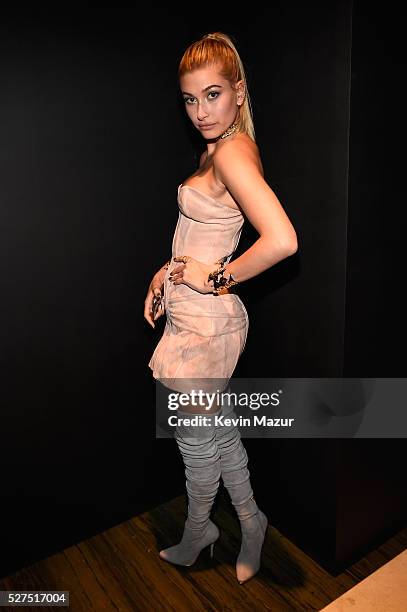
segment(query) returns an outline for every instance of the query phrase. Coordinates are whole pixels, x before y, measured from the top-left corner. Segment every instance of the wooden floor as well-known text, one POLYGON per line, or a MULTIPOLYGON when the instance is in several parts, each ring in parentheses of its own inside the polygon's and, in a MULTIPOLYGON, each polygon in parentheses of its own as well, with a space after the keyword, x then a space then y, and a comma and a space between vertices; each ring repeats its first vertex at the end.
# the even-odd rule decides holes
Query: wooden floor
MULTIPOLYGON (((159 558, 158 551, 179 541, 186 516, 186 497, 182 496, 173 501, 106 531, 24 569, 0 581, 0 590, 66 590, 70 592, 70 610, 75 612, 102 611, 148 612, 152 611, 250 611, 271 610, 275 612, 318 611, 404 550, 407 545, 407 528, 343 573, 334 578, 271 526, 263 549, 262 567, 257 576, 244 585, 239 585, 236 579, 234 563, 240 548, 240 533, 239 524, 225 492, 220 490, 216 510, 212 515, 222 534, 215 545, 213 561, 204 550, 193 567, 187 568, 173 566, 159 558)), ((12 612, 15 608, 1 607, 12 612)), ((25 607, 27 611, 40 609, 25 607)))

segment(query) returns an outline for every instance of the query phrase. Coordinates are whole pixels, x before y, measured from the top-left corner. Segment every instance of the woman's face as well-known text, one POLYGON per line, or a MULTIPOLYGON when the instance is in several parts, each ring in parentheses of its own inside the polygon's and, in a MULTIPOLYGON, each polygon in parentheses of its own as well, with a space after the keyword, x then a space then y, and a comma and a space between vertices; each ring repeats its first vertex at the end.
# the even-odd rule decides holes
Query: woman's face
POLYGON ((241 103, 242 81, 237 82, 239 94, 234 90, 228 80, 222 78, 216 67, 201 68, 185 74, 180 79, 180 87, 184 100, 187 113, 193 124, 207 140, 219 137, 235 120, 238 108, 238 102, 241 103))

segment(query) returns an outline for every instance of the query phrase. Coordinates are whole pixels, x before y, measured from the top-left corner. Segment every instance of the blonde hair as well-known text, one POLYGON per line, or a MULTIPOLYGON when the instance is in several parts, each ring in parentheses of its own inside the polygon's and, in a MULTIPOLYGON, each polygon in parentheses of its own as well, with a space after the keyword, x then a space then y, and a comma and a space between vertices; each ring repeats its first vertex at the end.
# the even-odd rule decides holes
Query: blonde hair
POLYGON ((246 133, 255 143, 255 133, 253 119, 252 108, 246 80, 244 67, 238 52, 230 36, 221 32, 214 32, 203 35, 199 40, 192 43, 186 50, 181 59, 178 70, 178 79, 186 73, 202 67, 211 66, 219 63, 221 65, 220 74, 231 83, 232 87, 238 80, 243 80, 245 88, 245 98, 243 103, 239 108, 238 131, 246 133))

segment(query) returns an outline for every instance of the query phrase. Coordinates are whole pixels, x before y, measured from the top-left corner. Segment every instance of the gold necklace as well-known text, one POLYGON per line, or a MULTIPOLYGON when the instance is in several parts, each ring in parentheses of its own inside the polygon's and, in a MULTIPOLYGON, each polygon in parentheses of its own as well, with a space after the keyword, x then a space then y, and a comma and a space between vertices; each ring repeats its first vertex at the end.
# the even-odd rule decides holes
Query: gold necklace
POLYGON ((224 133, 219 136, 220 139, 223 139, 230 135, 236 131, 238 127, 238 122, 234 122, 224 133))

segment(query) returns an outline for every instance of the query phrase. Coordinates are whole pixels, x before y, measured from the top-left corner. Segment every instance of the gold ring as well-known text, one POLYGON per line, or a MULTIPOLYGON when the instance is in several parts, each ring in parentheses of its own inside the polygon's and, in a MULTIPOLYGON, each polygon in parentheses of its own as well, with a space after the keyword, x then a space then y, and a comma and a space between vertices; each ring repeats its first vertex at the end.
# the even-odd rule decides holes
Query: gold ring
POLYGON ((183 256, 182 259, 183 263, 186 264, 188 262, 189 258, 188 256, 183 256))

